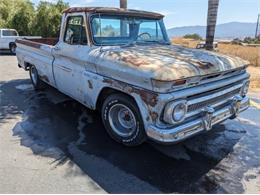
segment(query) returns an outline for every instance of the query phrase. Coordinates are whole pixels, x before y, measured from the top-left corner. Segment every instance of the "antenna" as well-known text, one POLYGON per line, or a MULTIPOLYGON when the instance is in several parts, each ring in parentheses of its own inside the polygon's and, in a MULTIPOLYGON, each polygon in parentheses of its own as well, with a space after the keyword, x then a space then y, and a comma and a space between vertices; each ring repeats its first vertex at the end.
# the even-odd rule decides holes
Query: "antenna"
POLYGON ((260 14, 258 14, 258 16, 256 28, 255 38, 257 38, 259 35, 258 30, 259 32, 260 24, 260 14))

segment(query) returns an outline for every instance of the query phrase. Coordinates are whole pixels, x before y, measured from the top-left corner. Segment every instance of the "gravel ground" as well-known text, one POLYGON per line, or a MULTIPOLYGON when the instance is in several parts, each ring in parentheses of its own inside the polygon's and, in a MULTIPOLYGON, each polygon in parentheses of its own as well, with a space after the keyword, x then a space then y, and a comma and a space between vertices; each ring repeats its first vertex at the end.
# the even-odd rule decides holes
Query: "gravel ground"
MULTIPOLYGON (((127 148, 116 143, 107 136, 98 113, 87 109, 50 87, 37 93, 33 90, 29 80, 28 73, 17 67, 17 57, 1 53, 0 58, 0 158, 0 193, 133 193, 250 193, 260 193, 260 110, 252 107, 241 115, 238 119, 216 126, 212 131, 202 134, 177 145, 169 146, 160 146, 154 143, 146 143, 136 148, 127 148)), ((256 102, 260 102, 259 93, 250 94, 256 102)))

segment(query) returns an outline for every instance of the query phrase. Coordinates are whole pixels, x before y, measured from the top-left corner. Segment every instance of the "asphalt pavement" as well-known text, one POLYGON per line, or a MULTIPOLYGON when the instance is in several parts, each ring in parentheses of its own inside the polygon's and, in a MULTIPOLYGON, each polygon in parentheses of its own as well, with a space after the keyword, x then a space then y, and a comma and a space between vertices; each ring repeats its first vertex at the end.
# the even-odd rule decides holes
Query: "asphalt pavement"
MULTIPOLYGON (((0 193, 260 193, 260 110, 256 107, 251 107, 234 120, 229 120, 222 124, 215 126, 210 132, 204 133, 179 144, 170 146, 161 146, 151 142, 147 142, 141 146, 133 148, 128 148, 114 142, 106 133, 98 113, 90 110, 75 101, 60 93, 55 89, 48 87, 41 91, 34 91, 29 79, 28 72, 18 68, 16 57, 3 52, 0 57, 0 193)), ((259 93, 249 93, 255 103, 260 103, 259 93)))

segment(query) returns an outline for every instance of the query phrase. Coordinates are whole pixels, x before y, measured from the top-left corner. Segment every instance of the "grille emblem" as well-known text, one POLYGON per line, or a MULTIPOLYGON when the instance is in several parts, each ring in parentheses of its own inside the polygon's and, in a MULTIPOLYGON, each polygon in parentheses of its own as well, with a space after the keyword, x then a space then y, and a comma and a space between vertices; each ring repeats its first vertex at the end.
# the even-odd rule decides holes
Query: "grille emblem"
POLYGON ((207 107, 203 109, 203 111, 205 114, 204 119, 203 117, 203 122, 204 128, 208 131, 212 129, 212 120, 213 114, 215 111, 215 109, 213 107, 209 106, 207 106, 207 107))
POLYGON ((239 112, 241 105, 242 97, 238 95, 234 97, 232 101, 231 108, 231 114, 235 116, 237 116, 239 112))

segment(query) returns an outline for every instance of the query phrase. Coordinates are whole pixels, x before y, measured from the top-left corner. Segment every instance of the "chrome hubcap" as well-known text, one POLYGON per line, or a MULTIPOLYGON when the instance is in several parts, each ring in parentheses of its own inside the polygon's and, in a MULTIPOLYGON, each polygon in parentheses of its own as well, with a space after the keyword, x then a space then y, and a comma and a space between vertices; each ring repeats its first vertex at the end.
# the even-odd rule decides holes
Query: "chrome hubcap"
POLYGON ((132 111, 126 106, 122 104, 117 104, 113 106, 112 106, 110 110, 109 111, 109 122, 114 132, 121 136, 125 137, 129 136, 133 134, 137 126, 136 119, 132 111))
POLYGON ((31 73, 31 77, 34 84, 36 85, 37 83, 37 72, 35 68, 36 67, 32 67, 31 73))

